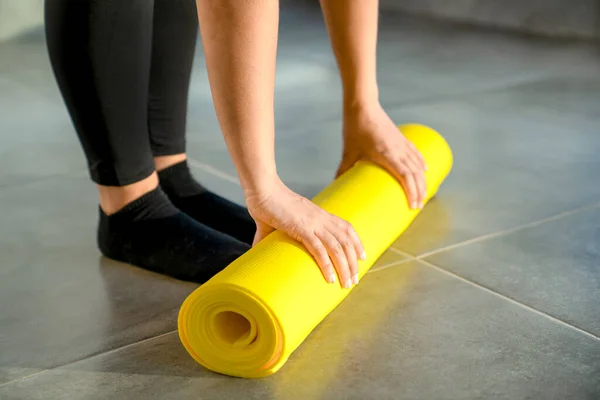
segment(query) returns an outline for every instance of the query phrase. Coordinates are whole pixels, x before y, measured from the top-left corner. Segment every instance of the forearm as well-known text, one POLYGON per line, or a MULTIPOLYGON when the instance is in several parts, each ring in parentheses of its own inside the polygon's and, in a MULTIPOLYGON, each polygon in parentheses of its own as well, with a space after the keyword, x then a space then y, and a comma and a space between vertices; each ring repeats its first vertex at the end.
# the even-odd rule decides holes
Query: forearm
POLYGON ((276 172, 274 150, 274 94, 275 72, 278 25, 278 0, 197 0, 200 27, 209 79, 215 108, 225 140, 241 181, 244 191, 256 191, 277 177, 276 172))
POLYGON ((376 57, 378 14, 378 0, 320 0, 330 39, 340 72, 344 94, 344 105, 345 109, 371 104, 378 99, 378 94, 376 74, 376 57))

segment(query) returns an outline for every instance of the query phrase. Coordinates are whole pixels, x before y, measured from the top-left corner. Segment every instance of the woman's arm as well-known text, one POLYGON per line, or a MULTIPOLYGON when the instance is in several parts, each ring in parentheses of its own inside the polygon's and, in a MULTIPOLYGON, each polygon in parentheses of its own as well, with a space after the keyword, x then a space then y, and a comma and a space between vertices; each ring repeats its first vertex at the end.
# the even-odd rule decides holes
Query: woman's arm
POLYGON ((378 22, 378 0, 320 0, 321 6, 332 46, 340 72, 343 87, 344 109, 348 111, 352 108, 368 106, 378 102, 378 92, 376 74, 376 49, 378 22))
POLYGON ((394 175, 403 184, 410 206, 414 208, 421 207, 426 195, 424 171, 426 167, 423 158, 415 147, 404 136, 399 134, 397 127, 380 105, 376 74, 376 55, 378 20, 378 0, 320 0, 321 5, 342 81, 344 105, 344 155, 337 174, 344 172, 360 159, 366 159, 377 163, 394 175))
POLYGON ((271 183, 277 177, 274 152, 274 90, 279 9, 277 0, 197 0, 200 27, 211 90, 216 111, 224 137, 238 173, 244 192, 254 192, 271 183))
POLYGON ((274 89, 278 23, 278 0, 197 0, 199 19, 209 78, 217 115, 229 150, 239 175, 249 211, 257 225, 255 244, 275 229, 282 231, 303 244, 316 260, 326 279, 332 283, 338 279, 347 288, 358 282, 357 258, 364 257, 364 250, 356 232, 348 223, 325 211, 308 200, 294 193, 281 182, 276 171, 274 152, 274 89))

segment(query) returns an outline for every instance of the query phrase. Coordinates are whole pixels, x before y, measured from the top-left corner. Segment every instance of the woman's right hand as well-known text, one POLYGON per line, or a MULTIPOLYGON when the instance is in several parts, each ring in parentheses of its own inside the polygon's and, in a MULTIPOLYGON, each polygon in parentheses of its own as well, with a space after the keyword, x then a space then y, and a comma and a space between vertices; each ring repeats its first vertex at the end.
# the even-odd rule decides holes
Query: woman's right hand
POLYGON ((293 192, 278 179, 260 190, 246 193, 246 205, 257 226, 254 245, 276 229, 286 234, 304 245, 317 262, 326 280, 330 283, 335 283, 338 277, 343 287, 348 288, 358 283, 358 259, 364 260, 366 256, 361 242, 356 232, 350 223, 327 212, 309 200, 293 192))

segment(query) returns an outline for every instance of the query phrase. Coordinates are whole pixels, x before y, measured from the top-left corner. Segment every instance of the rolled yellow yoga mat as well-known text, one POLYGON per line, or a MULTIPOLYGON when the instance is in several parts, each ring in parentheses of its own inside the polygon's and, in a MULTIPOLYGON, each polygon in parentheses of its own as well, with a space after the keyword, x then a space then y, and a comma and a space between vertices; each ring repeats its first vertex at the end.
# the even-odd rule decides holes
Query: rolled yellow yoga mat
MULTIPOLYGON (((179 336, 185 348, 196 361, 208 369, 222 374, 247 378, 265 377, 278 371, 293 352, 311 332, 353 290, 343 288, 338 284, 327 283, 312 256, 298 243, 279 231, 275 231, 213 278, 190 294, 181 307, 178 320, 179 336)), ((359 277, 363 276, 381 255, 411 223, 420 211, 410 209, 403 187, 387 171, 371 163, 361 161, 334 181, 312 200, 330 213, 351 222, 360 237, 367 254, 367 260, 359 261, 359 277)), ((428 166, 426 177, 428 189, 427 201, 432 198, 451 170, 453 159, 451 150, 443 137, 429 127, 415 124, 400 125, 401 132, 420 150, 428 166)))

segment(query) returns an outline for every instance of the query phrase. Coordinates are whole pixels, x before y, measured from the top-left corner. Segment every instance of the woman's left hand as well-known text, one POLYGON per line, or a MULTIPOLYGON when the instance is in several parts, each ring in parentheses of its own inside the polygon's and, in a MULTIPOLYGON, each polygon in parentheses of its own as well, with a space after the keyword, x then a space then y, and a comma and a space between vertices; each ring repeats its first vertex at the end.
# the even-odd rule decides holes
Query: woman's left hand
POLYGON ((422 208, 426 197, 427 190, 424 172, 427 167, 422 156, 415 146, 399 131, 397 126, 378 103, 369 109, 362 108, 345 112, 343 126, 344 148, 342 160, 338 169, 336 176, 340 175, 350 168, 359 160, 365 160, 373 162, 384 168, 396 178, 402 185, 405 191, 411 208, 422 208))

